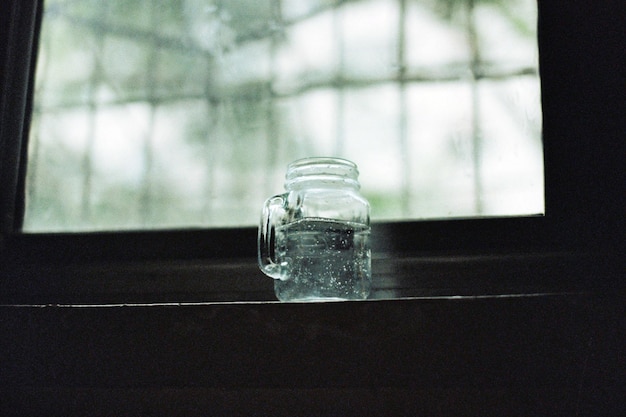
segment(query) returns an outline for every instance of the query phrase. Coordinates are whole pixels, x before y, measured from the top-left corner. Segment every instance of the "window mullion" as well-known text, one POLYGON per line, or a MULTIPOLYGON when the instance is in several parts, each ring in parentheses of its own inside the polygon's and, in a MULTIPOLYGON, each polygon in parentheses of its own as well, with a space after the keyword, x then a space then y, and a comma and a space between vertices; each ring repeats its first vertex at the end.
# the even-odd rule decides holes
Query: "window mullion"
POLYGON ((398 7, 397 55, 398 101, 399 114, 398 115, 398 140, 400 151, 401 171, 401 207, 402 215, 406 217, 410 215, 412 184, 411 159, 408 132, 408 111, 407 82, 406 78, 407 74, 406 47, 407 0, 399 0, 398 7))
POLYGON ((471 95, 471 108, 472 160, 473 181, 474 193, 474 210, 476 215, 482 214, 484 210, 482 199, 483 191, 482 177, 481 173, 483 160, 482 159, 482 147, 481 108, 479 85, 479 80, 482 76, 482 62, 477 31, 475 21, 475 0, 467 0, 466 5, 466 25, 467 35, 470 51, 470 65, 471 77, 470 81, 471 95))

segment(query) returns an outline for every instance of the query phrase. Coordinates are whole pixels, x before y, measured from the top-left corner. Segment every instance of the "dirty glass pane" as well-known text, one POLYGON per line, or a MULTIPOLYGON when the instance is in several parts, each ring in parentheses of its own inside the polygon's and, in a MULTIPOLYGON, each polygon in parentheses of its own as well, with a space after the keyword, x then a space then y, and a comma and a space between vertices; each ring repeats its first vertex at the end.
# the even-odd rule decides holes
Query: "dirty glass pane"
POLYGON ((46 0, 41 37, 27 175, 26 231, 72 231, 194 227, 256 226, 263 199, 281 192, 286 164, 295 159, 310 156, 338 156, 353 160, 360 167, 362 190, 372 204, 372 220, 524 215, 544 212, 540 93, 537 58, 536 0, 107 0, 46 0))

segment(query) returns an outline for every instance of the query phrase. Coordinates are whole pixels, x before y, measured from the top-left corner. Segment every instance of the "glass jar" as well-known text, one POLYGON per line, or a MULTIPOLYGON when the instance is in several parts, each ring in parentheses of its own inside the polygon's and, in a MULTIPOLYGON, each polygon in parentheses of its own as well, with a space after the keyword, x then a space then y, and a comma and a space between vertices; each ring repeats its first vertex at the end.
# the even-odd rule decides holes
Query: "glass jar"
POLYGON ((280 301, 311 301, 365 299, 369 296, 371 285, 370 209, 368 201, 359 193, 358 170, 354 163, 344 159, 315 157, 298 160, 288 166, 285 184, 286 193, 269 198, 264 205, 258 236, 258 257, 260 269, 267 275, 275 279, 275 293, 280 301))

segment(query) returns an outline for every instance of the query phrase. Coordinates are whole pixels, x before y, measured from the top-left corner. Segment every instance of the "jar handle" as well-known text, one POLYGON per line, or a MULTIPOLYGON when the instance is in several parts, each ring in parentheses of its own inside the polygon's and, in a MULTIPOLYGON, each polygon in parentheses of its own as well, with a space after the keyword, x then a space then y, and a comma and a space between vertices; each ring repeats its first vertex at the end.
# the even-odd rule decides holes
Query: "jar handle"
POLYGON ((276 224, 280 224, 281 219, 285 213, 284 205, 285 199, 285 195, 276 195, 266 200, 262 212, 261 221, 258 232, 258 263, 262 272, 274 279, 287 280, 289 277, 286 271, 286 262, 281 262, 278 258, 275 249, 275 232, 276 224))

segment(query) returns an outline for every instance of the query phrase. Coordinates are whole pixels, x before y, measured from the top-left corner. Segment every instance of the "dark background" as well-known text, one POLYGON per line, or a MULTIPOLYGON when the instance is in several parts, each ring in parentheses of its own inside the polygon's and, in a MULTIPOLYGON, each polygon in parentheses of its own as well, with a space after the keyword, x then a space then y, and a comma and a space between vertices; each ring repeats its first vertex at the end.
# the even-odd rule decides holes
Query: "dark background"
POLYGON ((624 303, 624 190, 625 3, 621 0, 577 0, 539 1, 540 15, 539 33, 546 177, 546 216, 539 218, 375 224, 378 256, 374 259, 375 297, 404 296, 411 299, 318 304, 242 303, 214 303, 226 300, 272 300, 271 281, 261 279, 254 263, 255 230, 236 230, 74 235, 23 235, 19 233, 28 117, 32 10, 30 1, 9 0, 0 9, 1 154, 0 317, 0 415, 624 415, 626 325, 624 303))

